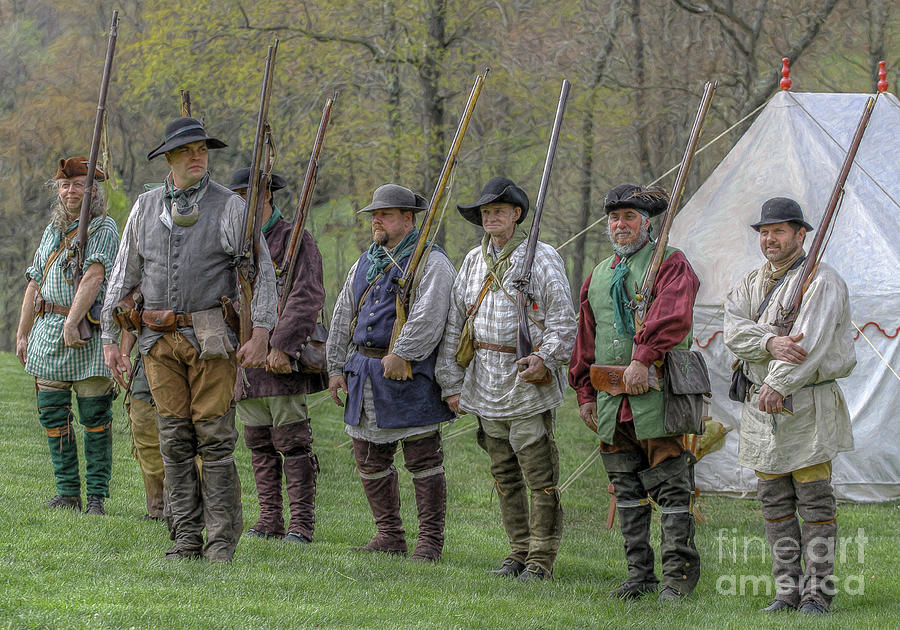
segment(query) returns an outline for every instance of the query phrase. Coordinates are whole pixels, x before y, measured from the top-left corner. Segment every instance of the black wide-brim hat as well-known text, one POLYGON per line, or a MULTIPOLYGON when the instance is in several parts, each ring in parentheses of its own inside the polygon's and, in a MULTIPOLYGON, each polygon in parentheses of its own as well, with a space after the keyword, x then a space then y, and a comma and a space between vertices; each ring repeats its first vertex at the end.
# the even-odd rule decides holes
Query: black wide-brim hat
POLYGON ((150 160, 173 149, 194 142, 205 140, 208 149, 219 149, 227 147, 225 143, 218 139, 208 136, 203 125, 198 119, 183 117, 169 122, 165 129, 165 140, 148 154, 147 159, 150 160))
MULTIPOLYGON (((230 181, 227 187, 233 191, 249 188, 249 179, 250 167, 243 167, 236 170, 231 176, 230 181)), ((269 189, 273 192, 285 188, 287 184, 286 180, 276 174, 271 174, 269 189)))
POLYGON ((604 200, 604 210, 607 215, 613 210, 623 208, 631 208, 650 217, 657 216, 667 209, 669 198, 665 191, 660 188, 645 188, 632 184, 620 184, 609 191, 604 200))
POLYGON ((530 204, 526 193, 511 180, 504 177, 493 177, 485 185, 477 201, 472 204, 464 205, 457 205, 457 209, 464 218, 475 225, 482 226, 480 207, 490 203, 509 203, 522 209, 521 215, 516 222, 521 224, 528 212, 530 204))
POLYGON ((796 223, 804 227, 808 231, 813 231, 814 227, 805 221, 800 205, 795 200, 784 197, 775 197, 769 199, 762 204, 760 222, 750 225, 754 230, 759 231, 762 226, 788 222, 796 223))
POLYGON ((374 191, 372 201, 369 205, 357 211, 357 214, 385 209, 395 209, 419 212, 428 209, 428 203, 425 198, 409 189, 399 185, 389 183, 379 187, 374 191))

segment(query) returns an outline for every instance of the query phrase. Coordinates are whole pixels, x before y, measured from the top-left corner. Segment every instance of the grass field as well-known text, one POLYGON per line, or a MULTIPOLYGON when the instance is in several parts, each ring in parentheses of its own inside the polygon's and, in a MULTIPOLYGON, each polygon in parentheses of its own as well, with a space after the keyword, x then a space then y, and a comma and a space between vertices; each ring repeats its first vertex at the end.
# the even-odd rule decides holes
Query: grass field
MULTIPOLYGON (((350 553, 347 547, 366 542, 375 530, 348 448, 337 446, 346 440, 338 410, 329 402, 313 408, 313 428, 320 465, 315 544, 304 546, 243 538, 232 566, 162 560, 169 541, 163 524, 138 520, 144 513, 143 490, 120 400, 115 403, 113 479, 106 517, 90 517, 41 505, 55 493, 46 439, 37 421, 32 382, 10 353, 0 355, 0 628, 634 628, 790 628, 795 627, 900 628, 898 541, 899 504, 840 506, 841 535, 855 535, 860 527, 868 540, 860 546, 855 539, 838 558, 839 595, 829 619, 809 619, 793 613, 771 616, 758 612, 771 598, 750 580, 768 576, 769 562, 761 551, 762 519, 755 501, 704 497, 700 504, 708 523, 699 526, 696 539, 703 561, 703 576, 693 596, 678 605, 662 605, 652 596, 639 602, 621 603, 605 594, 622 580, 625 570, 620 533, 603 528, 608 502, 606 475, 598 462, 563 494, 566 526, 553 582, 522 584, 488 576, 508 552, 485 456, 476 445, 470 431, 445 441, 448 488, 447 541, 442 562, 427 566, 402 558, 350 553), (752 543, 745 559, 744 538, 752 543)), ((578 419, 573 399, 560 412, 557 432, 564 480, 587 456, 595 444, 578 419)), ((243 487, 245 529, 254 523, 258 512, 248 452, 241 441, 236 454, 243 487)), ((409 543, 414 544, 416 518, 410 475, 400 466, 403 510, 409 543)), ((448 432, 472 423, 467 416, 448 432)))

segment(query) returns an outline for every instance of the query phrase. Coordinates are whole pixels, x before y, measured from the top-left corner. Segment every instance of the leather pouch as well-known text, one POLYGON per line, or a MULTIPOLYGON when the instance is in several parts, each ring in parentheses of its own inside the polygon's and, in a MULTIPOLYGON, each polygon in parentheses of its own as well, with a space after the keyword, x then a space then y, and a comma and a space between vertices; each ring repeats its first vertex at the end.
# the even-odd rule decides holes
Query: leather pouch
POLYGON ((664 428, 668 434, 703 434, 702 418, 705 414, 705 399, 710 396, 711 387, 707 367, 702 355, 698 351, 684 350, 672 350, 667 353, 665 360, 665 407, 664 428))

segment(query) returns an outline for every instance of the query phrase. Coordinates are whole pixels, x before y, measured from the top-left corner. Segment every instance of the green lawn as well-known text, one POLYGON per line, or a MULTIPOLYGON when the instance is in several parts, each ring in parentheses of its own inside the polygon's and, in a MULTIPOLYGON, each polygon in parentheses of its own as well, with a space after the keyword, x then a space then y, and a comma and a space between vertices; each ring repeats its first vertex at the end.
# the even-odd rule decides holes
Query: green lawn
MULTIPOLYGON (((768 576, 769 564, 759 551, 763 524, 755 501, 704 497, 701 506, 709 522, 698 527, 697 540, 705 567, 698 589, 685 603, 661 606, 652 596, 636 603, 622 603, 605 595, 625 576, 621 535, 604 529, 608 501, 606 476, 598 462, 563 494, 566 528, 553 582, 524 585, 486 575, 504 558, 507 549, 486 461, 471 431, 445 441, 449 507, 444 558, 439 564, 426 566, 403 558, 352 554, 347 547, 366 542, 375 530, 349 451, 338 410, 329 402, 313 408, 315 446, 322 469, 319 479, 316 540, 310 547, 244 538, 232 566, 162 560, 169 543, 163 524, 138 520, 144 513, 143 490, 120 400, 115 405, 113 480, 105 518, 48 509, 41 504, 55 493, 46 440, 37 420, 32 382, 11 354, 0 354, 0 628, 555 628, 586 627, 773 628, 796 627, 890 628, 900 626, 897 522, 900 504, 840 506, 841 533, 854 536, 861 527, 867 538, 860 563, 855 539, 836 568, 839 581, 848 580, 828 620, 811 620, 792 613, 771 617, 757 611, 771 599, 762 589, 754 595, 751 578, 768 576), (728 576, 749 576, 741 586, 728 576), (743 547, 745 538, 751 543, 745 560, 743 547)), ((559 415, 558 434, 563 479, 585 459, 596 444, 582 426, 570 398, 559 415)), ((258 512, 248 453, 241 440, 237 454, 244 494, 245 529, 253 524, 258 512)), ((400 465, 403 513, 411 546, 417 525, 410 476, 400 465)), ((456 426, 467 426, 473 419, 465 417, 456 426)))

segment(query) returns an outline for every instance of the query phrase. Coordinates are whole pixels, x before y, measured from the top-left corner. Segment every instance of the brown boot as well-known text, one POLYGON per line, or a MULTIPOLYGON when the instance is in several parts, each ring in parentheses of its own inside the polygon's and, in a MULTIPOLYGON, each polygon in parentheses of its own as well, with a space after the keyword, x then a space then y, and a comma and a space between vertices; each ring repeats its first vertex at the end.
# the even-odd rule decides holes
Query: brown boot
POLYGON ((316 455, 310 451, 312 439, 309 420, 274 427, 272 433, 273 445, 284 457, 284 470, 290 510, 290 524, 285 541, 307 543, 312 542, 314 533, 316 484, 319 467, 316 455))
POLYGON ((793 480, 797 501, 798 511, 803 520, 801 527, 801 539, 805 568, 800 596, 800 611, 820 614, 829 612, 835 591, 833 572, 835 553, 838 544, 837 537, 836 507, 834 495, 829 479, 802 483, 793 480))
POLYGON ((352 551, 378 552, 406 554, 407 548, 400 512, 400 502, 398 474, 392 463, 396 443, 379 444, 353 439, 354 453, 364 489, 377 527, 377 534, 367 545, 360 547, 351 547, 352 551))
POLYGON ((547 433, 538 442, 525 446, 516 454, 526 483, 530 491, 529 548, 526 564, 526 570, 519 579, 524 581, 523 577, 527 572, 532 579, 544 579, 552 574, 562 534, 563 514, 558 487, 559 475, 558 453, 552 434, 547 433), (535 578, 531 569, 536 565, 544 571, 535 578))
POLYGON ((501 575, 518 574, 524 569, 529 547, 529 514, 528 497, 523 476, 516 455, 508 441, 491 437, 484 432, 480 424, 476 438, 479 445, 490 456, 491 462, 490 470, 493 477, 498 495, 502 519, 511 551, 502 564, 504 568, 509 567, 511 571, 506 571, 502 568, 497 573, 501 575))
POLYGON ((260 515, 258 521, 245 535, 253 537, 272 538, 282 539, 285 534, 283 514, 282 479, 282 460, 273 443, 273 427, 245 425, 244 430, 244 438, 246 446, 251 452, 251 459, 260 507, 260 515))
POLYGON ((436 561, 440 559, 444 542, 444 534, 446 507, 446 483, 440 434, 436 432, 429 436, 403 442, 405 465, 413 475, 419 526, 416 547, 411 557, 415 560, 424 561, 436 561))
POLYGON ((160 446, 165 473, 164 478, 165 494, 171 519, 170 531, 175 544, 166 553, 167 558, 195 557, 200 554, 202 547, 203 512, 200 489, 199 475, 195 461, 196 437, 191 419, 158 416, 157 420, 160 439, 160 446))

